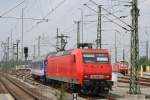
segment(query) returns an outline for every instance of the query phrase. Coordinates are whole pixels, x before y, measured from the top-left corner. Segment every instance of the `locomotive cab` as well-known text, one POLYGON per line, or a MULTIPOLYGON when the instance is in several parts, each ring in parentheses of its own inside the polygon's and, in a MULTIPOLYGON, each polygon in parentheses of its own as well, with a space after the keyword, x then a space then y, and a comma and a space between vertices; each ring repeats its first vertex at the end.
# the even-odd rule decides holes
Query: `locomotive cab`
POLYGON ((109 52, 106 50, 96 50, 90 49, 84 50, 78 49, 78 52, 75 53, 75 57, 74 58, 76 61, 77 72, 79 73, 78 76, 80 79, 80 85, 81 91, 84 91, 84 93, 108 93, 111 88, 113 84, 111 80, 112 70, 111 62, 109 52))
POLYGON ((84 53, 82 54, 83 58, 84 74, 84 78, 87 79, 92 79, 90 80, 94 79, 98 79, 100 80, 107 79, 111 79, 111 72, 110 74, 111 70, 111 65, 109 59, 109 55, 106 53, 84 53))

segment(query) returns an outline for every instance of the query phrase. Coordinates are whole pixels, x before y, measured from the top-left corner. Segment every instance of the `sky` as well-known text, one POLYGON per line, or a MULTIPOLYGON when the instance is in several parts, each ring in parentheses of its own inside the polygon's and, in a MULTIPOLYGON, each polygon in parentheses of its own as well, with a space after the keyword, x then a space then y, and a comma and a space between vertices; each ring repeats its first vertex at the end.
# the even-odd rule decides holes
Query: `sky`
MULTIPOLYGON (((22 19, 21 21, 22 13, 22 7, 23 9, 23 17, 25 18, 44 19, 42 18, 48 19, 48 21, 40 20, 23 19, 23 27, 24 41, 23 45, 29 47, 29 51, 31 58, 33 55, 34 44, 36 47, 36 56, 37 52, 38 36, 41 36, 41 56, 49 52, 55 51, 56 37, 56 28, 60 29, 59 30, 59 34, 64 34, 69 36, 68 40, 67 49, 70 49, 76 47, 76 33, 77 27, 75 21, 81 20, 81 10, 82 8, 84 17, 83 30, 83 41, 88 42, 95 43, 96 38, 97 34, 96 35, 97 25, 97 13, 96 13, 90 9, 82 5, 86 3, 88 6, 97 11, 97 6, 92 3, 88 0, 0 0, 0 16, 2 16, 0 19, 0 43, 6 42, 8 37, 10 37, 12 32, 12 44, 16 43, 16 39, 21 41, 22 33, 22 19), (20 19, 10 18, 7 17, 15 17, 20 19), (14 6, 19 5, 16 7, 14 6), (10 11, 8 10, 13 9, 10 11)), ((102 11, 102 47, 111 50, 112 54, 112 59, 114 62, 114 48, 115 32, 117 35, 118 59, 118 60, 122 60, 122 54, 123 48, 125 49, 126 59, 129 60, 130 56, 130 32, 129 32, 114 24, 109 20, 105 18, 105 16, 124 27, 130 28, 103 10, 102 11)), ((150 15, 150 0, 140 0, 138 5, 140 10, 139 23, 139 29, 140 51, 140 55, 145 57, 145 41, 150 39, 150 19, 149 21, 150 15)), ((123 5, 130 5, 129 0, 93 0, 98 4, 102 5, 102 7, 106 9, 110 12, 119 17, 122 16, 127 16, 120 19, 129 24, 131 24, 131 17, 130 13, 131 7, 127 7, 123 5)), ((0 51, 4 50, 1 47, 0 51)), ((21 49, 21 42, 19 46, 21 49)), ((1 51, 1 58, 3 55, 1 51)))

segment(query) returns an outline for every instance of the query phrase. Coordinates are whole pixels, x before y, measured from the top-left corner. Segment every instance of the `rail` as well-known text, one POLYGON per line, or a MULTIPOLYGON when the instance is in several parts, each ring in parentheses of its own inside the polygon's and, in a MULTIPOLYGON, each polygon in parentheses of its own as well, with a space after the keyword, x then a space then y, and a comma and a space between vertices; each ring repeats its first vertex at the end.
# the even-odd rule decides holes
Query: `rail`
POLYGON ((33 91, 33 89, 25 87, 25 85, 22 85, 24 84, 16 80, 14 80, 6 75, 3 74, 3 79, 1 76, 1 79, 0 79, 3 85, 4 87, 5 85, 5 87, 10 94, 12 95, 15 100, 20 100, 21 96, 20 95, 21 93, 18 93, 19 91, 23 93, 22 94, 23 97, 27 97, 32 99, 30 100, 47 100, 49 99, 33 91), (12 87, 14 88, 11 88, 12 87))

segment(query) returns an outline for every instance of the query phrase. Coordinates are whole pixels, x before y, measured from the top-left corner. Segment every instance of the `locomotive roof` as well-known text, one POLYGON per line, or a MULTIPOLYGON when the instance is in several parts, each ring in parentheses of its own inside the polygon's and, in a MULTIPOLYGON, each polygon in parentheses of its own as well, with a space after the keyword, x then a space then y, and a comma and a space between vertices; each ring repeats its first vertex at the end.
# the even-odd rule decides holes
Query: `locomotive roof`
MULTIPOLYGON (((50 56, 58 56, 72 54, 70 53, 74 50, 99 50, 97 49, 80 49, 76 48, 76 49, 67 50, 58 52, 52 52, 47 55, 50 56)), ((107 52, 109 50, 105 49, 100 49, 107 52)))
MULTIPOLYGON (((51 52, 45 55, 35 59, 32 61, 38 61, 46 59, 48 56, 58 56, 71 54, 72 51, 76 49, 69 49, 71 50, 67 50, 58 52, 51 52)), ((97 49, 81 49, 75 48, 78 50, 99 50, 97 49)), ((109 51, 107 49, 102 49, 100 50, 104 50, 109 51)))
POLYGON ((71 53, 73 49, 69 50, 68 50, 57 52, 52 52, 47 55, 50 56, 48 55, 53 56, 64 55, 71 54, 71 53))

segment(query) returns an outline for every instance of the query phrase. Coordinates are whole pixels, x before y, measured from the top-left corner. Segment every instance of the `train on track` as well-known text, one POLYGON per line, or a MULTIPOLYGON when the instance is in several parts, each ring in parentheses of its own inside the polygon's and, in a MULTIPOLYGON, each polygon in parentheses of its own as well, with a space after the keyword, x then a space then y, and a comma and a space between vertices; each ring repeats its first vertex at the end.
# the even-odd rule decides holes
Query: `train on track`
POLYGON ((32 65, 31 72, 32 75, 35 80, 42 80, 60 83, 67 83, 71 90, 78 92, 85 93, 109 93, 109 91, 112 87, 113 83, 111 80, 112 76, 112 67, 111 62, 110 53, 108 50, 102 49, 85 49, 75 48, 75 49, 57 52, 50 53, 45 56, 41 57, 42 58, 35 59, 32 61, 32 65))
POLYGON ((113 65, 113 71, 118 72, 124 75, 126 75, 128 72, 129 65, 127 61, 119 61, 113 65))

